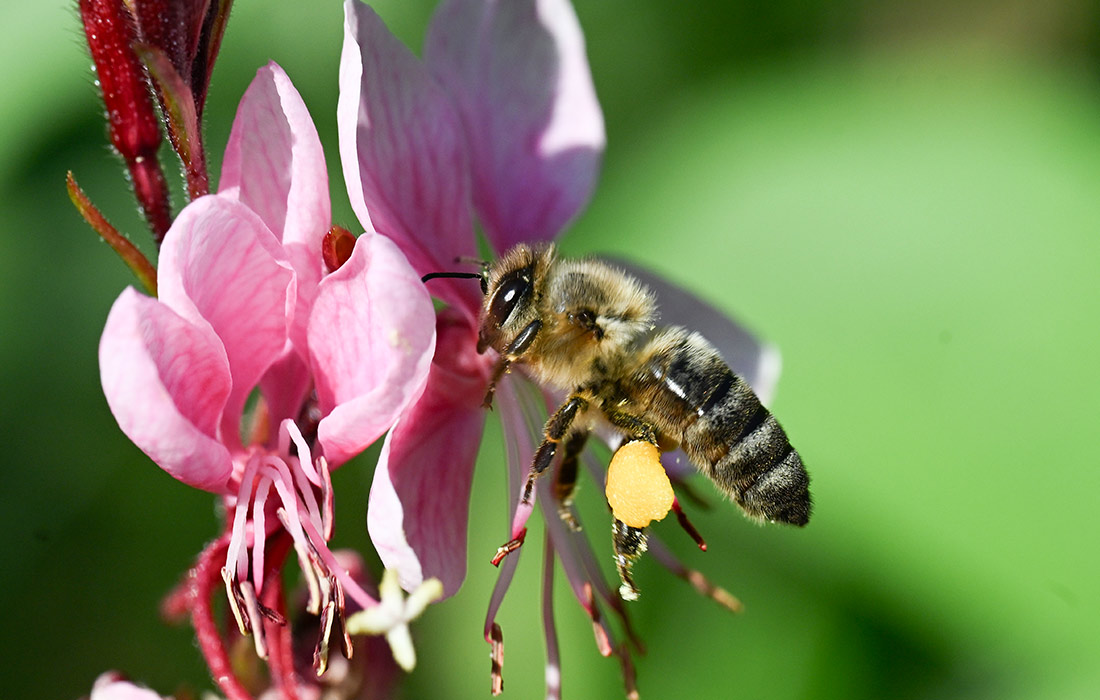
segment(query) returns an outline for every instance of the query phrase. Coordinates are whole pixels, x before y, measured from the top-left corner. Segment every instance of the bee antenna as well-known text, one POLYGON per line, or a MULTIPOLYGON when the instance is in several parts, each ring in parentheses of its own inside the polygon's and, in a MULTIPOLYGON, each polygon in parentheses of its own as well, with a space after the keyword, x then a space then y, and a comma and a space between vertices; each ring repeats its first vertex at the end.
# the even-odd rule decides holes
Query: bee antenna
POLYGON ((480 280, 483 295, 488 293, 488 280, 486 270, 481 272, 434 272, 426 274, 421 278, 423 283, 433 279, 446 278, 469 279, 476 279, 480 280))

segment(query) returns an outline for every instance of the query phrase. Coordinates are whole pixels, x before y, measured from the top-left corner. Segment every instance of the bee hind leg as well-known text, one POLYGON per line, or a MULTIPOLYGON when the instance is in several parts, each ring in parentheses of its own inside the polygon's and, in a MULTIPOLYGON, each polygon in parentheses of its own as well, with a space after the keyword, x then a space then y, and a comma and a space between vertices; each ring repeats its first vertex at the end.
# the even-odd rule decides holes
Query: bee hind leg
POLYGON ((582 529, 572 508, 573 499, 576 488, 579 455, 583 450, 588 438, 588 430, 575 430, 565 439, 563 459, 558 469, 554 485, 554 494, 557 501, 559 515, 572 531, 577 532, 582 529))
MULTIPOLYGON (((633 580, 632 572, 634 563, 647 549, 647 536, 646 529, 628 525, 616 517, 612 529, 615 563, 621 582, 619 592, 622 599, 629 601, 636 600, 640 593, 633 580)), ((659 448, 658 432, 656 426, 626 411, 605 408, 604 414, 608 421, 626 435, 628 441, 639 440, 648 442, 659 448)))
POLYGON ((616 518, 612 527, 612 536, 614 548, 616 566, 621 582, 619 592, 622 599, 630 601, 635 600, 639 597, 640 593, 633 580, 632 571, 634 563, 647 549, 647 536, 645 528, 637 528, 629 526, 616 518))
POLYGON ((658 446, 658 439, 656 426, 628 412, 605 407, 603 411, 607 421, 627 435, 627 440, 644 440, 658 446))

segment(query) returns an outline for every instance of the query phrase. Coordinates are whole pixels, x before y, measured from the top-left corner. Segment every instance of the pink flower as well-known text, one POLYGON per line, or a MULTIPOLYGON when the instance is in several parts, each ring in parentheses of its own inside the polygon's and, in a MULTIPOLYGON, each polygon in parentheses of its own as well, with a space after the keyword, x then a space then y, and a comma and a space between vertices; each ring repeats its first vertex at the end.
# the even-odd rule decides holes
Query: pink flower
POLYGON ((310 590, 314 614, 341 613, 345 593, 363 608, 377 604, 335 559, 327 544, 332 532, 332 491, 328 473, 378 439, 423 391, 435 342, 432 302, 412 267, 392 240, 371 232, 359 238, 347 263, 326 276, 320 244, 331 224, 327 177, 321 144, 304 104, 283 70, 271 63, 260 71, 241 101, 225 155, 220 192, 193 200, 179 215, 163 240, 157 277, 159 297, 153 300, 128 287, 116 300, 107 319, 99 350, 102 383, 108 404, 125 434, 168 474, 185 483, 220 495, 227 508, 231 531, 223 577, 242 632, 253 631, 260 656, 265 653, 262 618, 268 615, 258 601, 270 569, 264 563, 265 543, 283 530, 291 537, 310 590))
MULTIPOLYGON (((578 20, 567 0, 444 0, 431 21, 421 62, 392 35, 372 9, 355 0, 346 0, 345 40, 341 62, 338 119, 341 158, 349 196, 362 224, 392 237, 420 274, 456 269, 456 261, 477 258, 474 215, 497 255, 518 243, 553 240, 588 202, 596 180, 605 140, 602 114, 591 81, 578 20)), ((476 284, 467 280, 436 279, 430 290, 448 304, 437 316, 437 346, 424 394, 404 413, 386 439, 370 492, 367 529, 387 568, 397 570, 402 586, 411 590, 427 577, 439 577, 448 596, 458 589, 465 575, 468 508, 473 467, 486 414, 482 404, 496 356, 477 352, 478 321, 482 300, 476 284)), ((566 528, 550 499, 545 499, 547 577, 544 592, 552 694, 556 693, 557 655, 549 598, 554 557, 560 559, 578 601, 592 617, 599 650, 606 656, 618 651, 630 686, 630 660, 616 643, 599 607, 605 604, 628 624, 620 598, 606 582, 584 536, 566 528)), ((541 430, 543 395, 515 372, 499 383, 496 404, 508 442, 513 514, 512 539, 521 543, 531 506, 518 503, 534 448, 530 434, 541 430)), ((685 312, 705 315, 740 345, 735 351, 752 372, 741 372, 752 381, 761 348, 749 336, 692 300, 685 312)), ((515 554, 505 561, 486 621, 485 637, 500 652, 500 630, 494 619, 517 562, 515 554)), ((652 548, 667 566, 717 598, 725 594, 682 566, 655 542, 652 548)), ((685 297, 684 293, 650 277, 657 294, 685 297)))
MULTIPOLYGON (((341 91, 338 111, 341 156, 350 199, 360 219, 395 239, 419 274, 455 268, 455 259, 477 257, 472 207, 495 251, 500 252, 521 241, 553 239, 580 210, 591 195, 604 143, 603 121, 584 56, 580 28, 569 4, 560 1, 499 3, 470 0, 443 3, 433 19, 426 43, 424 64, 392 35, 371 8, 353 0, 346 2, 346 34, 341 66, 341 91)), ((387 438, 371 494, 367 528, 386 565, 397 570, 406 589, 428 576, 440 577, 448 594, 454 593, 464 578, 467 508, 473 464, 486 412, 481 405, 493 359, 476 352, 477 320, 482 299, 476 284, 466 280, 437 280, 431 290, 451 306, 437 318, 438 345, 425 393, 387 438)))

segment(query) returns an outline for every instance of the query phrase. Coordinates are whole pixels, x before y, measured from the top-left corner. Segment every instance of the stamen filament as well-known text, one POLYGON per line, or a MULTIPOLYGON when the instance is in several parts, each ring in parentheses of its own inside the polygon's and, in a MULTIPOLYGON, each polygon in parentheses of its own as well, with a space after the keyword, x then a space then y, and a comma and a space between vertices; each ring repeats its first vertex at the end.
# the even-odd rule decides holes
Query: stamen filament
POLYGON ((350 575, 345 568, 341 566, 311 523, 303 520, 302 526, 310 536, 310 542, 314 547, 314 551, 326 568, 328 572, 335 576, 342 588, 344 593, 348 595, 363 609, 369 608, 378 605, 378 601, 368 594, 350 575), (320 545, 314 544, 318 542, 322 543, 320 545))
POLYGON ((544 551, 542 597, 542 615, 547 659, 545 671, 546 693, 547 700, 559 700, 561 696, 561 677, 560 654, 554 617, 553 592, 555 553, 551 538, 547 532, 544 551))
MULTIPOLYGON (((292 525, 284 508, 279 508, 276 512, 277 516, 287 531, 292 533, 292 538, 297 556, 299 560, 299 566, 306 581, 309 592, 309 600, 306 607, 309 612, 315 615, 320 614, 322 604, 321 589, 316 569, 311 557, 310 546, 303 533, 301 539, 293 535, 292 525)), ((294 523, 299 525, 299 530, 306 520, 302 523, 294 523)))
POLYGON ((672 507, 676 515, 679 524, 689 535, 696 543, 700 550, 707 551, 707 546, 702 536, 690 521, 680 505, 678 498, 673 500, 672 507))
POLYGON ((318 459, 322 480, 321 486, 323 507, 321 512, 322 520, 322 531, 326 542, 331 540, 333 534, 334 520, 334 494, 331 481, 331 476, 326 459, 323 456, 318 459))
POLYGON ((270 478, 264 477, 259 483, 253 500, 252 517, 253 524, 252 565, 253 580, 258 592, 262 590, 264 571, 264 565, 266 538, 266 519, 265 510, 266 500, 271 488, 272 482, 270 478))
MULTIPOLYGON (((269 455, 263 461, 263 468, 274 469, 279 478, 274 480, 285 507, 294 506, 296 515, 300 516, 304 513, 308 519, 313 520, 316 526, 320 528, 320 513, 311 487, 307 483, 305 493, 302 493, 298 480, 302 478, 300 470, 295 470, 299 477, 293 476, 286 462, 279 458, 269 455), (289 489, 291 485, 296 486, 296 492, 292 495, 289 489)), ((301 522, 304 518, 298 517, 294 521, 301 522)))
POLYGON ((242 580, 247 578, 247 555, 244 549, 246 545, 246 526, 248 511, 248 506, 253 488, 255 475, 259 465, 259 456, 254 454, 249 457, 244 469, 238 489, 234 511, 234 518, 231 537, 226 554, 226 568, 233 572, 232 580, 242 580))

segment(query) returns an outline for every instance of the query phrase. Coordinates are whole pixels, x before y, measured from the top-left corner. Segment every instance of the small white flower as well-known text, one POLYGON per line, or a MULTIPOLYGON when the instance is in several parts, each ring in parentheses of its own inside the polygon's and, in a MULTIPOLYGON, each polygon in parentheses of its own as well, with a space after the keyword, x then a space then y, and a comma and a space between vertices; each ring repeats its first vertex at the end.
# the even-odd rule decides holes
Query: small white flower
POLYGON ((384 635, 391 648, 396 662, 407 672, 415 668, 416 658, 408 623, 420 615, 430 603, 440 599, 443 594, 443 586, 439 579, 433 578, 427 579, 406 598, 402 594, 397 573, 394 569, 385 569, 379 588, 380 600, 378 604, 347 617, 346 628, 349 634, 384 635))

